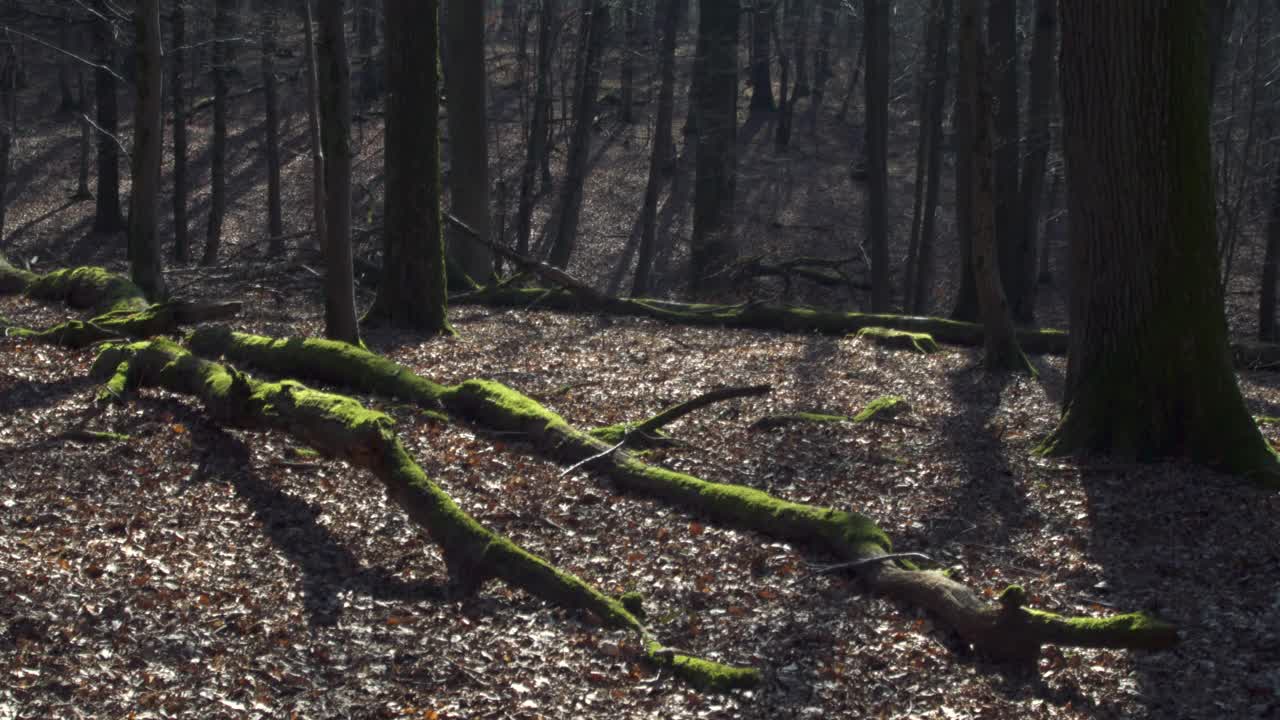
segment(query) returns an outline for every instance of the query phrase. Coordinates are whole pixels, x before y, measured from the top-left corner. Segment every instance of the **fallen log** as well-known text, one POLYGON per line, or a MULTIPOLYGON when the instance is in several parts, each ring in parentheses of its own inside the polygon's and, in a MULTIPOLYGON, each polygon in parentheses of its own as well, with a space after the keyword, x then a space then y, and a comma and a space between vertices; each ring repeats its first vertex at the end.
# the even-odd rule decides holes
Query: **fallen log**
MULTIPOLYGON (((773 389, 768 384, 744 387, 725 387, 710 391, 692 399, 669 407, 637 424, 623 423, 596 428, 590 431, 591 435, 606 442, 621 442, 627 437, 639 437, 643 439, 655 433, 665 426, 698 409, 714 403, 736 398, 765 395, 773 389)), ((661 438, 656 439, 661 443, 661 438)))
MULTIPOLYGON (((546 455, 570 463, 592 458, 594 468, 608 475, 620 489, 658 498, 687 511, 777 538, 821 547, 846 562, 882 557, 892 552, 890 539, 873 520, 859 513, 786 501, 749 487, 712 482, 645 463, 633 455, 575 428, 534 400, 497 382, 474 379, 449 387, 418 376, 397 363, 344 343, 318 339, 277 339, 232 332, 224 328, 204 327, 192 334, 191 345, 198 354, 226 357, 286 376, 299 376, 400 398, 430 409, 442 408, 452 416, 491 431, 523 434, 546 455)), ((1177 642, 1174 627, 1139 612, 1107 618, 1068 618, 1023 607, 1021 603, 991 604, 973 590, 936 572, 908 569, 891 562, 874 562, 861 573, 872 590, 929 610, 981 653, 996 659, 1026 663, 1034 661, 1044 643, 1164 650, 1177 642)))
POLYGON ((341 459, 371 471, 385 486, 388 496, 441 546, 454 591, 470 594, 489 578, 500 579, 535 596, 567 608, 589 611, 610 627, 632 631, 640 637, 646 658, 703 688, 721 690, 755 685, 761 680, 758 670, 718 664, 663 647, 624 604, 479 524, 423 472, 400 443, 389 415, 367 409, 349 397, 312 390, 294 381, 262 382, 228 367, 203 360, 169 340, 156 340, 106 347, 94 362, 92 376, 106 383, 109 397, 121 397, 132 388, 154 386, 198 397, 216 420, 239 427, 279 430, 330 457, 341 459))
POLYGON ((147 337, 175 332, 180 325, 228 319, 240 311, 242 303, 176 300, 151 305, 141 290, 129 280, 99 267, 84 267, 57 270, 43 275, 17 269, 0 257, 0 294, 24 294, 36 300, 62 302, 75 309, 88 309, 93 316, 88 320, 70 320, 43 330, 27 329, 0 322, 0 329, 5 335, 23 337, 75 348, 85 347, 104 340, 147 337))

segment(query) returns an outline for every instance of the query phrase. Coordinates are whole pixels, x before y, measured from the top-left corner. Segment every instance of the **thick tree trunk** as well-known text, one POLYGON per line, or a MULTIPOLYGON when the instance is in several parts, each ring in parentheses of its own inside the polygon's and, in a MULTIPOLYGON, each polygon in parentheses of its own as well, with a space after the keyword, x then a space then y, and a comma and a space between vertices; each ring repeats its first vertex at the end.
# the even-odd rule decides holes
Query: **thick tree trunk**
MULTIPOLYGON (((447 16, 451 60, 449 72, 445 74, 451 169, 449 180, 452 212, 485 239, 490 237, 491 214, 489 184, 484 25, 484 4, 476 2, 454 2, 447 16)), ((446 233, 447 251, 453 263, 476 283, 487 283, 493 272, 493 260, 486 246, 463 235, 446 233)))
POLYGON ((738 256, 733 220, 736 190, 737 158, 737 60, 739 13, 739 0, 702 0, 699 21, 699 61, 696 66, 694 101, 697 105, 697 134, 693 229, 690 256, 690 286, 694 294, 728 285, 727 273, 722 272, 738 256))
POLYGON ((650 165, 641 214, 641 234, 636 268, 631 295, 638 297, 648 293, 650 285, 650 275, 656 248, 656 222, 658 197, 663 178, 669 166, 672 143, 675 73, 675 51, 677 42, 678 18, 678 0, 665 0, 666 7, 662 9, 663 17, 660 69, 661 81, 657 111, 655 134, 651 150, 650 165))
POLYGON ((386 57, 386 150, 384 154, 386 185, 382 278, 369 320, 435 334, 452 334, 445 311, 447 298, 444 239, 440 204, 441 182, 438 113, 440 91, 437 71, 439 24, 436 0, 384 0, 386 57))
POLYGON ((166 294, 161 259, 161 250, 158 232, 158 214, 163 142, 162 102, 163 82, 159 0, 139 0, 134 13, 134 28, 136 47, 136 92, 129 220, 129 253, 132 281, 152 300, 162 300, 166 294))
POLYGON ((585 182, 590 168, 590 150, 595 107, 602 74, 602 57, 605 39, 609 29, 608 5, 600 0, 583 0, 581 8, 583 16, 582 33, 579 44, 580 72, 576 87, 573 130, 570 142, 565 179, 562 187, 549 260, 552 265, 562 268, 567 266, 576 244, 585 182))
MULTIPOLYGON (((100 19, 94 23, 94 33, 96 52, 100 66, 95 71, 96 121, 98 137, 97 146, 97 177, 96 204, 93 226, 94 232, 113 233, 124 230, 124 221, 121 213, 119 191, 118 101, 115 76, 111 69, 114 65, 114 42, 112 30, 106 19, 100 19)), ((106 0, 97 0, 96 7, 101 11, 106 11, 106 0)))
POLYGON ((226 179, 226 161, 228 82, 232 54, 230 48, 233 28, 231 15, 234 11, 234 0, 216 0, 214 11, 213 73, 214 87, 213 112, 213 133, 210 149, 210 187, 209 214, 206 235, 206 242, 201 264, 206 266, 216 263, 219 253, 227 200, 226 179))
POLYGON ((325 159, 320 127, 319 108, 318 67, 313 26, 312 0, 303 0, 304 10, 304 26, 305 62, 303 72, 306 82, 308 134, 312 160, 312 219, 315 235, 314 241, 317 247, 323 249, 327 236, 325 173, 325 159))
POLYGON ((1020 253, 1021 267, 1017 269, 1018 276, 1025 280, 1021 308, 1014 307, 1015 316, 1019 321, 1029 323, 1033 321, 1038 287, 1037 260, 1044 189, 1044 179, 1051 142, 1050 123, 1055 92, 1057 8, 1057 0, 1036 0, 1035 25, 1030 68, 1029 112, 1025 154, 1021 174, 1021 231, 1029 252, 1020 253))
POLYGON ((516 247, 520 254, 527 255, 529 251, 529 241, 532 230, 532 217, 537 173, 544 163, 552 101, 549 87, 554 49, 553 20, 558 13, 558 0, 542 0, 539 16, 537 78, 525 163, 522 173, 517 221, 516 247))
POLYGON ((1092 0, 1061 4, 1061 76, 1071 232, 1071 335, 1063 418, 1043 449, 1054 454, 1085 450, 1141 459, 1178 456, 1275 483, 1280 479, 1275 453, 1262 438, 1242 399, 1230 361, 1222 286, 1218 282, 1209 129, 1207 17, 1205 3, 1131 0, 1121 4, 1092 0))
POLYGON ((972 112, 971 125, 974 129, 972 160, 972 209, 973 226, 972 257, 984 330, 984 365, 989 370, 1033 371, 1018 345, 1009 307, 1002 285, 999 261, 998 225, 993 138, 993 123, 992 98, 978 19, 980 0, 962 0, 959 47, 963 66, 974 75, 965 82, 965 89, 971 93, 965 106, 972 112))
MULTIPOLYGON (((775 109, 771 77, 771 38, 776 10, 775 4, 771 1, 759 3, 751 18, 750 72, 752 95, 749 107, 751 111, 771 111, 775 109)), ((705 16, 707 3, 703 2, 703 13, 705 16)))
POLYGON ((1018 38, 1018 0, 989 0, 988 13, 990 60, 986 65, 995 102, 993 135, 996 213, 995 219, 1001 279, 1013 316, 1020 322, 1031 322, 1034 317, 1034 302, 1028 298, 1027 288, 1034 283, 1032 274, 1027 272, 1028 264, 1034 268, 1034 246, 1023 230, 1019 193, 1020 135, 1018 82, 1020 58, 1018 38))
POLYGON ((865 0, 866 35, 865 45, 867 73, 865 88, 866 117, 865 144, 867 175, 866 235, 870 250, 872 291, 871 296, 871 312, 885 312, 890 308, 890 287, 887 150, 888 136, 890 9, 888 0, 865 0))
POLYGON ((948 73, 947 61, 952 17, 953 0, 932 0, 926 22, 926 60, 921 72, 920 99, 921 114, 920 133, 917 148, 915 202, 903 294, 905 311, 914 314, 927 314, 928 295, 933 283, 933 249, 936 212, 940 187, 942 128, 948 73))
POLYGON ((170 89, 173 117, 173 225, 174 241, 173 256, 176 263, 186 264, 189 256, 189 244, 187 194, 188 143, 187 128, 186 61, 186 0, 180 0, 174 4, 172 15, 172 75, 170 89))
POLYGON ((317 60, 320 125, 325 159, 326 225, 327 232, 324 244, 325 264, 325 331, 327 337, 357 345, 360 341, 355 307, 351 235, 351 170, 352 158, 350 145, 351 103, 350 71, 343 24, 344 0, 319 0, 317 16, 318 30, 317 60))
POLYGON ((276 35, 278 23, 276 8, 264 8, 262 47, 262 76, 264 101, 265 139, 265 155, 267 170, 268 233, 271 238, 270 255, 278 257, 285 252, 281 197, 281 168, 279 130, 279 112, 275 74, 276 35))

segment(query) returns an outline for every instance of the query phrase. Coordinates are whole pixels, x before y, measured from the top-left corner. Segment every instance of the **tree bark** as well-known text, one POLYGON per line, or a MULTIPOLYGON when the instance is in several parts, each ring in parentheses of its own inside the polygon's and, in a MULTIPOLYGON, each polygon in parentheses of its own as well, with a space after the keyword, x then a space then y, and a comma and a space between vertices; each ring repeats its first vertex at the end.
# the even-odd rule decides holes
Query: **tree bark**
POLYGON ((1123 3, 1083 0, 1061 4, 1061 77, 1071 233, 1071 334, 1063 418, 1042 449, 1055 455, 1081 450, 1141 459, 1177 456, 1274 483, 1280 478, 1275 454, 1260 434, 1242 399, 1230 362, 1222 287, 1218 281, 1209 128, 1208 35, 1204 2, 1132 0, 1123 3))
POLYGON ((631 124, 633 120, 634 92, 634 57, 639 48, 638 37, 638 17, 637 0, 622 0, 621 8, 623 29, 623 41, 621 49, 619 121, 625 124, 631 124))
POLYGON ((319 109, 318 67, 313 26, 312 0, 303 0, 304 10, 304 28, 305 62, 303 70, 306 82, 308 131, 312 160, 312 220, 315 233, 315 242, 317 247, 323 249, 327 236, 325 173, 325 160, 321 132, 319 109))
POLYGON ((1037 250, 1039 243, 1046 166, 1051 143, 1050 124, 1055 86, 1057 9, 1055 0, 1036 0, 1035 25, 1030 68, 1029 112, 1025 154, 1021 174, 1021 207, 1022 235, 1029 251, 1020 253, 1021 265, 1017 270, 1017 275, 1025 281, 1021 308, 1015 308, 1015 316, 1020 322, 1033 323, 1037 292, 1037 250))
POLYGON ((202 265, 213 265, 217 260, 220 249, 222 228, 226 209, 226 160, 228 81, 231 58, 230 47, 233 29, 231 16, 234 11, 234 0, 216 0, 214 9, 213 68, 214 91, 213 112, 213 133, 210 150, 211 163, 209 212, 204 253, 201 261, 202 265))
POLYGON ((7 39, 0 42, 0 242, 4 238, 7 210, 7 196, 11 149, 13 145, 13 138, 17 131, 18 111, 18 93, 20 69, 18 56, 12 45, 7 39))
POLYGON ((446 311, 447 294, 444 238, 440 205, 441 185, 438 107, 440 92, 437 68, 439 28, 437 0, 384 0, 386 59, 386 150, 384 154, 386 182, 382 279, 368 320, 434 334, 452 334, 446 311))
MULTIPOLYGON (((771 111, 776 109, 772 91, 770 43, 776 8, 773 1, 759 2, 751 18, 750 72, 752 91, 750 111, 771 111)), ((703 2, 702 12, 706 13, 707 3, 703 2)))
POLYGON ((136 91, 129 219, 129 253, 132 281, 152 300, 162 300, 166 294, 161 259, 161 250, 158 232, 158 213, 163 141, 162 103, 163 81, 159 0, 139 0, 133 15, 136 47, 136 91))
POLYGON ((888 0, 864 0, 866 27, 865 49, 867 70, 865 88, 866 117, 865 144, 867 175, 866 237, 870 247, 871 277, 872 283, 871 312, 885 312, 890 308, 890 288, 887 155, 888 134, 890 11, 888 0))
POLYGON ((636 268, 631 294, 635 297, 645 296, 650 290, 650 277, 656 246, 656 220, 659 190, 668 165, 671 151, 674 101, 675 64, 679 11, 677 0, 664 0, 660 74, 661 82, 655 132, 651 150, 650 165, 641 214, 641 235, 636 268))
POLYGON ((79 128, 79 143, 77 189, 73 196, 74 200, 87 200, 93 197, 89 189, 89 170, 93 131, 89 118, 90 104, 88 90, 88 68, 80 63, 77 68, 79 128))
POLYGON ((960 248, 960 267, 959 288, 950 317, 955 320, 969 322, 976 321, 979 317, 977 290, 972 259, 974 226, 973 217, 973 154, 975 131, 973 120, 972 98, 976 96, 976 89, 968 85, 977 78, 976 69, 967 64, 975 58, 961 55, 958 65, 956 96, 953 114, 953 129, 955 153, 955 203, 956 227, 960 248))
POLYGON ((996 213, 995 217, 1001 280, 1013 315, 1020 322, 1031 322, 1034 317, 1034 303, 1029 301, 1026 288, 1033 283, 1033 275, 1025 270, 1029 264, 1034 268, 1034 246, 1023 231, 1019 190, 1020 138, 1018 75, 1020 56, 1018 38, 1018 0, 988 0, 989 50, 986 75, 990 77, 994 103, 993 132, 996 213))
POLYGON ((285 252, 281 197, 281 168, 279 130, 279 110, 275 74, 276 37, 278 22, 276 8, 264 8, 262 39, 262 80, 263 84, 265 132, 265 155, 267 170, 268 233, 271 238, 270 255, 278 257, 285 252))
MULTIPOLYGON (((114 233, 125 229, 120 205, 119 186, 118 102, 115 76, 111 69, 115 64, 112 30, 108 20, 101 18, 94 23, 96 52, 100 66, 95 71, 96 119, 98 137, 97 148, 97 179, 96 202, 93 230, 100 233, 114 233)), ((106 0, 97 0, 95 7, 101 12, 106 12, 106 0)))
POLYGON ((694 102, 697 106, 697 135, 693 225, 690 258, 690 286, 695 294, 723 287, 728 284, 727 273, 722 272, 738 256, 733 217, 736 191, 737 157, 737 58, 739 15, 739 0, 702 0, 699 15, 699 60, 696 66, 694 102))
POLYGON ((173 258, 176 263, 186 264, 189 256, 187 156, 188 150, 186 76, 186 0, 178 0, 174 5, 172 13, 172 75, 170 89, 173 117, 173 225, 174 239, 173 258))
MULTIPOLYGON (((351 152, 350 145, 351 101, 350 72, 343 22, 345 0, 319 0, 317 16, 318 30, 317 60, 320 125, 325 160, 326 219, 327 233, 324 244, 325 264, 325 331, 327 337, 355 345, 360 343, 355 307, 351 237, 351 152)), ((428 67, 434 73, 435 63, 428 67)))
POLYGON ((590 169, 590 148, 595 107, 602 74, 601 62, 605 38, 609 29, 609 7, 600 0, 582 0, 582 33, 579 44, 580 70, 575 101, 573 133, 570 142, 565 179, 562 186, 549 261, 554 266, 562 268, 567 266, 576 244, 585 181, 590 169))
MULTIPOLYGON (((452 213, 486 239, 491 235, 491 217, 488 162, 488 125, 487 121, 484 25, 484 4, 476 2, 454 2, 448 13, 449 51, 452 57, 449 70, 445 75, 451 168, 449 179, 452 213)), ((447 251, 452 261, 476 283, 486 284, 494 272, 492 257, 485 244, 453 232, 446 234, 447 251)))
POLYGON ((558 13, 558 0, 542 0, 539 16, 537 78, 525 163, 522 173, 517 221, 517 251, 524 256, 528 254, 535 191, 534 187, 539 169, 543 167, 552 103, 549 85, 552 69, 552 58, 554 53, 553 30, 553 19, 558 13))

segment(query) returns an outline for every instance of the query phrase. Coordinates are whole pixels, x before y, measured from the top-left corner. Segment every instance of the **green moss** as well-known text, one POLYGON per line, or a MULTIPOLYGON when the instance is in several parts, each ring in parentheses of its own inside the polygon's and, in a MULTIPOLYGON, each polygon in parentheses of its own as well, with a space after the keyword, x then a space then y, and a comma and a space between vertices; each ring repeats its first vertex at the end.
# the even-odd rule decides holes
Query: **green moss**
POLYGON ((311 460, 321 458, 321 453, 309 447, 288 447, 285 452, 285 456, 290 459, 301 460, 311 460))
POLYGON ((1027 595, 1024 589, 1018 585, 1014 584, 1006 587, 998 596, 998 600, 1003 607, 1010 610, 1021 607, 1026 604, 1027 595))
POLYGON ((565 420, 533 399, 500 383, 479 379, 472 379, 445 389, 442 395, 442 400, 449 411, 493 428, 508 431, 524 432, 544 440, 548 434, 569 429, 565 420))
POLYGON ((644 620, 647 616, 643 606, 643 596, 638 592, 633 591, 625 593, 619 597, 619 601, 628 612, 640 620, 644 620))
POLYGON ((874 326, 863 328, 857 332, 856 337, 873 343, 882 347, 911 350, 921 354, 929 354, 941 351, 938 344, 930 334, 921 332, 914 332, 874 326))
POLYGON ((677 652, 663 647, 655 642, 650 642, 646 650, 646 655, 650 661, 657 665, 671 669, 675 674, 701 689, 718 692, 725 692, 735 689, 746 689, 758 686, 762 680, 762 676, 758 669, 732 666, 705 660, 677 652))
POLYGON ((853 421, 859 423, 890 419, 910 411, 911 407, 907 401, 897 396, 882 396, 872 401, 862 410, 854 416, 853 421))
POLYGON ((1280 423, 1280 418, 1269 416, 1264 416, 1260 415, 1254 417, 1255 422, 1260 426, 1280 423))
POLYGON ((146 308, 148 303, 142 291, 126 278, 111 273, 103 268, 86 266, 72 269, 61 269, 36 277, 27 286, 27 294, 36 299, 64 302, 76 308, 90 308, 96 317, 113 312, 133 312, 146 308))

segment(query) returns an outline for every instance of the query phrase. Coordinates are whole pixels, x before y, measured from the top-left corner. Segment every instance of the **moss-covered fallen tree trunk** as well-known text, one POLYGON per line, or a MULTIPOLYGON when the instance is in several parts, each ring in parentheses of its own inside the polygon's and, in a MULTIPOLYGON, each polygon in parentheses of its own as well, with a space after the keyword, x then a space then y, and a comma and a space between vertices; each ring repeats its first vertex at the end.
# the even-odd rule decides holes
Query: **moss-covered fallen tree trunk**
POLYGON ((874 560, 891 552, 889 537, 870 518, 854 512, 790 502, 749 487, 717 483, 651 465, 572 426, 533 399, 493 381, 472 379, 454 386, 444 386, 417 375, 397 363, 347 344, 317 339, 271 339, 206 326, 191 336, 194 351, 213 356, 221 355, 283 375, 304 377, 409 400, 425 408, 439 409, 488 430, 524 434, 547 455, 570 464, 593 458, 592 468, 608 474, 619 488, 667 501, 676 506, 734 526, 748 528, 776 538, 818 546, 848 561, 870 560, 864 574, 873 590, 930 610, 976 649, 996 659, 1030 661, 1045 642, 1083 646, 1157 649, 1170 647, 1178 639, 1173 627, 1139 613, 1103 619, 1061 617, 1022 607, 1022 602, 989 603, 971 589, 936 572, 911 570, 874 560))
POLYGON ((70 347, 84 347, 103 340, 147 337, 175 332, 179 326, 229 318, 241 310, 240 302, 206 302, 177 300, 151 305, 139 288, 127 279, 99 267, 86 267, 58 270, 42 275, 18 269, 0 258, 0 294, 24 294, 36 300, 62 302, 75 309, 87 309, 92 317, 88 320, 70 320, 43 330, 38 330, 0 325, 5 335, 25 337, 70 347))
POLYGON ((171 341, 158 340, 106 347, 98 357, 91 373, 107 384, 109 397, 120 397, 133 387, 154 386, 199 397, 215 419, 242 428, 280 430, 323 453, 369 470, 383 482, 389 496, 441 546, 454 588, 469 592, 490 578, 497 578, 565 608, 589 610, 608 626, 638 633, 648 658, 702 687, 720 690, 754 685, 760 680, 758 670, 720 665, 662 647, 623 604, 479 524, 423 472, 402 446, 387 415, 369 410, 349 397, 312 390, 294 381, 262 382, 225 366, 200 359, 171 341))

